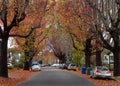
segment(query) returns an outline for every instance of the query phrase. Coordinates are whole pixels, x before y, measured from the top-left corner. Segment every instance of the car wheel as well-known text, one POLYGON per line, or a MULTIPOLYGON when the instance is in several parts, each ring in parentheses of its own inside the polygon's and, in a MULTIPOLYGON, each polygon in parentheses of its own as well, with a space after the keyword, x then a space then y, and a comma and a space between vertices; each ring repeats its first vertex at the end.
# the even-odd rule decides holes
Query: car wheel
POLYGON ((76 69, 73 70, 76 71, 76 69))
POLYGON ((90 75, 90 78, 92 78, 92 75, 90 75))

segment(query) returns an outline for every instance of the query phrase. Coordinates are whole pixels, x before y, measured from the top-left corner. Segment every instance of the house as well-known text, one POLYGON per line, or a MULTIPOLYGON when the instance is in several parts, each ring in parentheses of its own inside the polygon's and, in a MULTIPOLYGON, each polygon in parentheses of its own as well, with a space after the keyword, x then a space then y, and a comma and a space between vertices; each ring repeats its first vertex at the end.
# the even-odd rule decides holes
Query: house
POLYGON ((106 49, 105 48, 101 54, 102 58, 103 65, 104 64, 114 64, 114 60, 113 53, 106 49))

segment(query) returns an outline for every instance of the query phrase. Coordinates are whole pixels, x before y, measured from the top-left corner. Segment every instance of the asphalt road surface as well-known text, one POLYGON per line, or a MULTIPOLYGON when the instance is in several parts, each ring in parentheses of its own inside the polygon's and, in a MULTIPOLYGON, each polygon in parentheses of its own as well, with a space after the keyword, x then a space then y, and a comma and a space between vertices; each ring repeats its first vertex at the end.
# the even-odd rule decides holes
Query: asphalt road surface
POLYGON ((69 73, 59 69, 49 68, 45 68, 47 69, 42 69, 42 72, 39 74, 35 76, 30 80, 29 81, 18 85, 19 86, 96 86, 94 84, 86 80, 79 76, 69 73))

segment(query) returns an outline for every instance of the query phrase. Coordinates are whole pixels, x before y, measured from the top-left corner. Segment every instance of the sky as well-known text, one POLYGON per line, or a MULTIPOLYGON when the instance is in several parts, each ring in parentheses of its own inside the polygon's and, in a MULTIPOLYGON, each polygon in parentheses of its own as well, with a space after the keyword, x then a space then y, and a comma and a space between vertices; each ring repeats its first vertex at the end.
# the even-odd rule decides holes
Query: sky
POLYGON ((16 44, 13 38, 11 36, 8 40, 8 48, 12 48, 16 46, 16 44))

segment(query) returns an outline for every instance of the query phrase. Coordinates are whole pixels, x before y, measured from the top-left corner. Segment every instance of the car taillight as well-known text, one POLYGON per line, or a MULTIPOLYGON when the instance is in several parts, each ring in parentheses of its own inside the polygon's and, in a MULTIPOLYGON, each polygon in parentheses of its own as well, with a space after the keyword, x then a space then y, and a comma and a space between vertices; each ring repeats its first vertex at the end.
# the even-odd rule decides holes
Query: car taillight
POLYGON ((96 70, 96 72, 100 73, 101 71, 100 70, 96 70))

